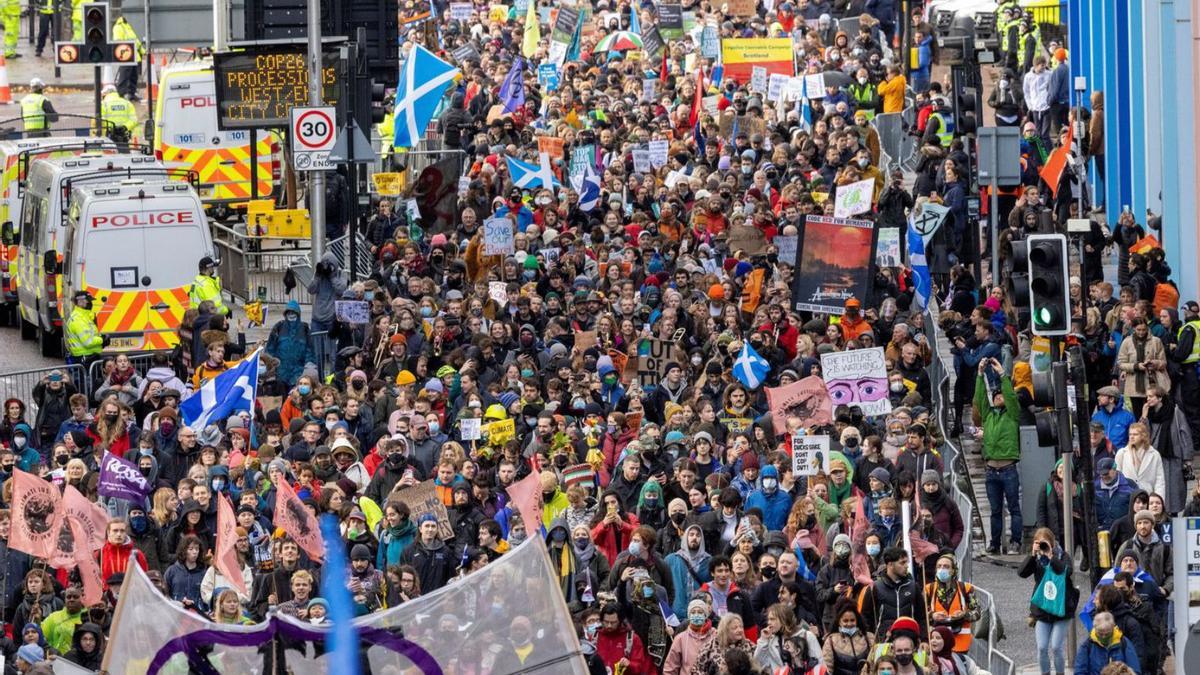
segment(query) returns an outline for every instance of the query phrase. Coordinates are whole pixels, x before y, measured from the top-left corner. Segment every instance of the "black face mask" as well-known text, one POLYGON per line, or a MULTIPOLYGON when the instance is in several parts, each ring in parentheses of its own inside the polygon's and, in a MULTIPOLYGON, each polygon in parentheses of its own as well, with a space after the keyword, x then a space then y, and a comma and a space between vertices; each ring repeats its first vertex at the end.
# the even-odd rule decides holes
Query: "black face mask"
POLYGON ((686 513, 674 513, 670 515, 670 520, 677 525, 681 525, 685 521, 686 517, 686 513))
POLYGON ((56 463, 60 466, 64 466, 69 462, 70 457, 65 455, 55 457, 56 463))
POLYGON ((405 457, 398 453, 394 453, 387 456, 386 460, 385 460, 389 467, 396 468, 403 466, 405 462, 405 457))
POLYGON ((768 580, 775 579, 777 571, 776 567, 772 566, 765 566, 760 569, 760 572, 763 578, 768 580))
POLYGON ((913 663, 913 654, 894 654, 895 658, 898 664, 902 666, 907 666, 913 663))
POLYGON ((119 417, 119 413, 108 413, 110 414, 105 414, 105 418, 107 422, 111 423, 115 423, 119 417))

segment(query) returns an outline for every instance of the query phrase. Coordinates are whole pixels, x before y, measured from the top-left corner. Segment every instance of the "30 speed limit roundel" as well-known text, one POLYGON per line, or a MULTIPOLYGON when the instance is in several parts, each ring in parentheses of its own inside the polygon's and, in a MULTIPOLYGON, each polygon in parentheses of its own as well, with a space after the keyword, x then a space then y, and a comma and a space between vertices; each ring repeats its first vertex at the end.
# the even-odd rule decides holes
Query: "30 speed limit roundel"
POLYGON ((336 139, 336 127, 334 121, 334 107, 314 107, 312 108, 297 108, 293 110, 292 123, 292 133, 297 149, 304 151, 315 151, 328 150, 332 148, 336 139))

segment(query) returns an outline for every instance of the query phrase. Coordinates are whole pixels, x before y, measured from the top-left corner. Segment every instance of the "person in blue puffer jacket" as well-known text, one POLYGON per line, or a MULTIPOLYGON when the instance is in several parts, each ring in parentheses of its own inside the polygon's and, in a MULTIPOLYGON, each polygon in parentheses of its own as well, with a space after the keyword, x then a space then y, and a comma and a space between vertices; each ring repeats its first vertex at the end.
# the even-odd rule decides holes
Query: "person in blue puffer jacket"
POLYGON ((301 320, 300 306, 296 300, 289 300, 284 311, 284 319, 276 323, 271 330, 266 347, 266 353, 280 361, 277 370, 277 378, 292 388, 303 372, 307 363, 315 363, 316 359, 311 346, 309 325, 301 320))
POLYGON ((775 464, 767 464, 760 473, 760 488, 752 491, 746 501, 745 509, 759 508, 763 514, 763 525, 769 531, 783 530, 792 506, 792 496, 787 492, 779 489, 779 472, 775 464))

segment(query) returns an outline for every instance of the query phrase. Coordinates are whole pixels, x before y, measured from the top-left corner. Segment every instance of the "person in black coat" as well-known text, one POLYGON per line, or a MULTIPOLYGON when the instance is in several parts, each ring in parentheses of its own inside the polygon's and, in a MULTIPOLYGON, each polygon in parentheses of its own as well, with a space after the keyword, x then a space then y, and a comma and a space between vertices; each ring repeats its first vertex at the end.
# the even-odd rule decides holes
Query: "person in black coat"
MULTIPOLYGON (((253 593, 249 607, 250 615, 257 621, 265 620, 270 609, 292 599, 291 578, 295 572, 305 567, 301 560, 299 545, 294 540, 285 539, 279 544, 278 561, 274 569, 256 576, 252 584, 253 593)), ((319 571, 313 575, 315 585, 311 594, 315 597, 319 595, 319 589, 316 585, 320 577, 319 571)))
POLYGON ((798 619, 814 626, 817 626, 817 597, 816 590, 812 583, 798 575, 798 561, 794 552, 789 550, 781 553, 778 559, 776 577, 760 584, 755 588, 752 598, 752 605, 756 613, 756 624, 761 627, 766 625, 766 610, 779 599, 779 590, 783 585, 794 583, 800 586, 800 594, 795 603, 798 619))
POLYGON ((83 623, 76 629, 72 640, 73 648, 65 654, 62 658, 90 671, 100 670, 104 652, 104 636, 100 627, 93 623, 83 623))
POLYGON ((377 446, 377 451, 384 459, 377 469, 366 489, 365 496, 382 505, 394 487, 400 482, 408 479, 407 474, 411 472, 410 486, 424 480, 427 474, 425 469, 418 460, 409 456, 408 445, 404 440, 381 439, 377 446))
POLYGON ((851 538, 846 534, 839 534, 835 538, 829 555, 817 574, 816 585, 816 599, 821 608, 820 617, 825 633, 829 633, 832 629, 835 615, 834 606, 844 598, 849 598, 855 584, 854 576, 850 568, 851 552, 851 538))
POLYGON ((404 552, 401 557, 401 564, 411 565, 416 570, 422 593, 427 593, 442 587, 453 577, 456 571, 458 560, 455 555, 439 537, 439 529, 436 517, 431 514, 424 514, 419 521, 419 537, 404 552))

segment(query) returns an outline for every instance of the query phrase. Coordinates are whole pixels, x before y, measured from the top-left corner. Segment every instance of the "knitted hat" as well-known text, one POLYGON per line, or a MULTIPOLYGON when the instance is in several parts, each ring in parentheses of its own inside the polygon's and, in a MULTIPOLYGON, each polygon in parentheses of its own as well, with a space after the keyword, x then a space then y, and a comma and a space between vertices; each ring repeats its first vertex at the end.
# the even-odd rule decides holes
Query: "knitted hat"
POLYGON ((41 646, 34 644, 26 644, 17 649, 16 658, 22 660, 31 665, 41 663, 45 658, 45 653, 41 646))
POLYGON ((688 603, 687 612, 689 615, 695 612, 708 615, 709 609, 707 603, 700 599, 693 599, 688 603))
POLYGON ((1147 520, 1153 523, 1155 519, 1154 515, 1149 509, 1144 509, 1139 511, 1135 513, 1134 522, 1135 524, 1143 520, 1147 520))
POLYGON ((843 533, 838 535, 834 538, 833 545, 835 548, 840 544, 844 544, 848 547, 852 546, 852 541, 850 537, 846 534, 843 533))
POLYGON ((868 474, 869 478, 873 478, 885 484, 889 483, 891 479, 890 472, 884 467, 877 467, 868 474))
POLYGON ((941 477, 935 469, 927 469, 921 473, 921 484, 924 485, 928 483, 935 483, 941 486, 941 477))
POLYGON ((742 456, 741 460, 742 464, 741 467, 743 470, 748 469, 758 469, 760 465, 758 457, 754 453, 748 452, 742 456))
POLYGON ((370 560, 372 557, 369 548, 364 544, 356 544, 352 547, 350 558, 352 561, 357 560, 370 560))

